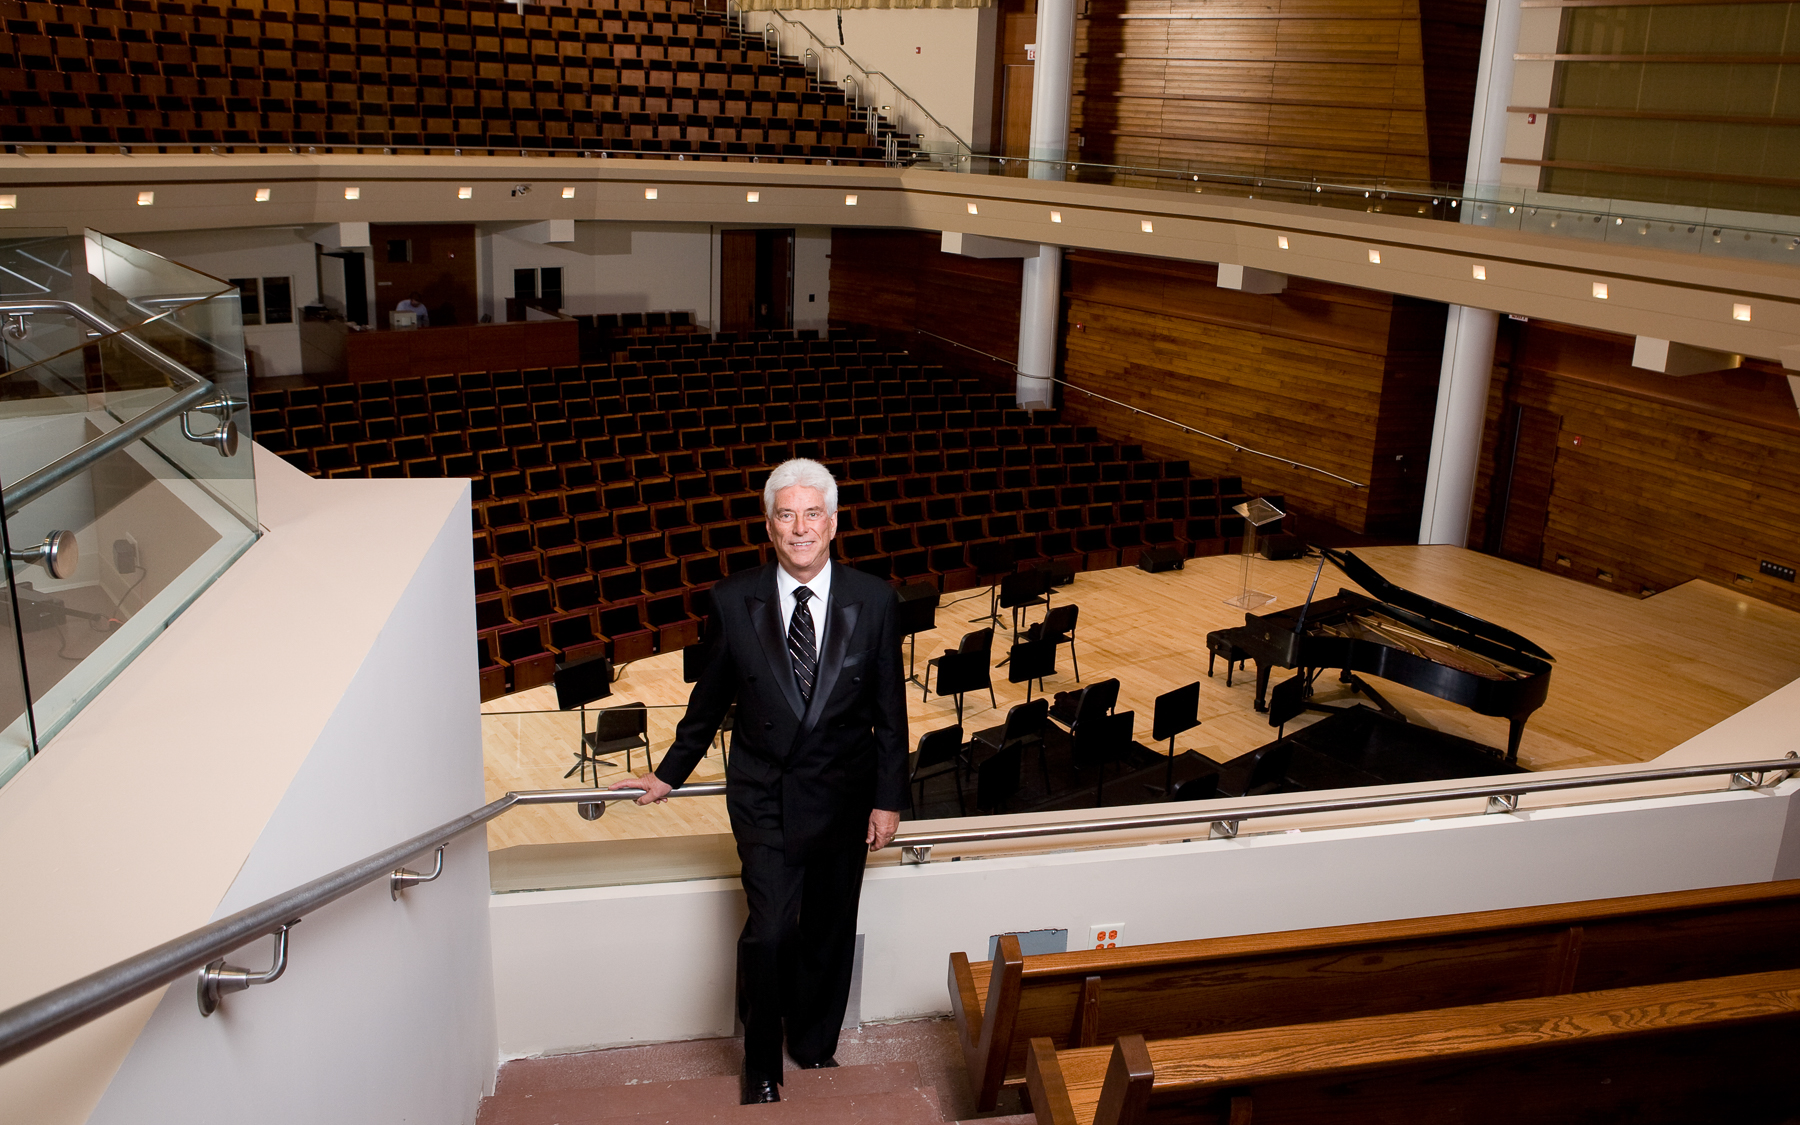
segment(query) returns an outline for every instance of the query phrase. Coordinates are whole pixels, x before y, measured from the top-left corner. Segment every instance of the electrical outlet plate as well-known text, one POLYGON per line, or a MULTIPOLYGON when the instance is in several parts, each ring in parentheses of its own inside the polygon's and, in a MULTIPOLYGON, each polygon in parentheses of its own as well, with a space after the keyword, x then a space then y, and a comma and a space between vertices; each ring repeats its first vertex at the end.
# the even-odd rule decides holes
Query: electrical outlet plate
POLYGON ((1088 947, 1092 949, 1114 948, 1121 944, 1122 923, 1107 923, 1090 925, 1090 938, 1088 947))
POLYGON ((1764 560, 1760 564, 1760 573, 1791 583, 1796 581, 1796 572, 1795 568, 1764 560))

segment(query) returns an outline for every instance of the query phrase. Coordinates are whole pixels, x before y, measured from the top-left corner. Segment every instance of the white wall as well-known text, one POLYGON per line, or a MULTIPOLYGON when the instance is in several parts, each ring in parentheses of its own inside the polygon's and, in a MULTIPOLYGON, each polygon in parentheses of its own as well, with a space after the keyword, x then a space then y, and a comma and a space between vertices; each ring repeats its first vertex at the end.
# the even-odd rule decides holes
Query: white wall
POLYGON ((188 267, 217 278, 286 276, 292 279, 295 323, 283 325, 253 325, 244 327, 245 344, 257 357, 256 373, 266 376, 294 375, 303 372, 298 323, 300 307, 319 301, 317 248, 299 227, 252 227, 137 234, 130 237, 133 244, 188 267))
MULTIPOLYGON (((260 513, 267 532, 0 791, 0 899, 20 925, 0 926, 0 1009, 21 1002, 477 807, 483 799, 476 670, 465 642, 474 629, 465 481, 314 481, 257 448, 260 513), (382 549, 347 560, 343 546, 380 527, 382 549)), ((494 1070, 485 840, 478 834, 453 848, 444 878, 392 904, 378 885, 318 911, 295 930, 289 972, 276 984, 227 998, 223 1013, 201 1020, 188 977, 0 1067, 0 1119, 34 1122, 470 1121, 494 1070)), ((260 940, 230 958, 242 967, 265 967, 269 942, 260 940)))
POLYGON ((575 315, 672 310, 693 312, 697 321, 707 321, 716 288, 712 259, 713 229, 705 224, 636 225, 624 223, 576 222, 573 243, 545 244, 528 241, 522 235, 542 224, 483 224, 477 230, 481 312, 497 321, 505 320, 505 299, 513 293, 513 269, 562 267, 566 312, 575 315))
POLYGON ((825 227, 796 227, 795 243, 793 325, 797 329, 812 329, 824 332, 829 328, 830 306, 830 274, 831 228, 825 227))
MULTIPOLYGON (((1794 803, 1786 792, 1720 794, 1348 829, 872 869, 865 879, 859 928, 867 937, 860 1010, 865 1021, 946 1013, 945 964, 953 949, 984 960, 991 934, 1062 927, 1076 939, 1095 923, 1120 924, 1130 944, 1350 923, 1765 880, 1794 873, 1779 865, 1794 803)), ((732 1033, 732 958, 744 908, 736 880, 708 880, 658 885, 498 895, 491 909, 501 1053, 505 1056, 732 1033), (656 1003, 618 1004, 618 975, 570 976, 565 966, 603 956, 608 964, 633 966, 629 978, 657 980, 656 1003)))
MULTIPOLYGON (((842 9, 843 50, 867 70, 883 73, 965 143, 976 137, 978 120, 985 126, 992 97, 992 52, 996 9, 842 9)), ((837 10, 784 10, 782 16, 805 25, 828 47, 839 46, 837 10)), ((783 42, 783 53, 799 54, 802 44, 783 42)), ((755 11, 748 14, 754 28, 755 11)))

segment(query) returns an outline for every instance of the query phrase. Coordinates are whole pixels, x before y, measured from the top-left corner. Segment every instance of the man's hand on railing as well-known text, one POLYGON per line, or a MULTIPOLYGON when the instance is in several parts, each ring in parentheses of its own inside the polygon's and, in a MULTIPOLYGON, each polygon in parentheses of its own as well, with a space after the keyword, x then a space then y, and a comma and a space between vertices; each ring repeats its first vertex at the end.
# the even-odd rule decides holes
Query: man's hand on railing
POLYGON ((619 781, 608 787, 610 789, 644 789, 644 794, 634 802, 639 805, 647 805, 653 803, 661 803, 667 800, 673 788, 656 777, 654 773, 647 773, 641 777, 619 781))

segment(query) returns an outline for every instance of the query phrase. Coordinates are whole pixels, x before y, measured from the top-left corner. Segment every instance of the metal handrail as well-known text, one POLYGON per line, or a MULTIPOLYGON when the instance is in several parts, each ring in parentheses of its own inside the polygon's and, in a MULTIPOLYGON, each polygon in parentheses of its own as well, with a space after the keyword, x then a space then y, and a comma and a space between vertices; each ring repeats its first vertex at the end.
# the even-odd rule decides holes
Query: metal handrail
MULTIPOLYGON (((638 799, 644 790, 580 788, 515 792, 400 843, 0 1013, 0 1063, 4 1063, 157 989, 260 937, 282 932, 299 918, 385 876, 398 881, 400 863, 434 849, 518 806, 576 804, 588 817, 599 816, 610 802, 638 799)), ((1288 801, 1243 808, 1013 826, 897 835, 888 846, 900 849, 903 864, 927 863, 934 845, 987 842, 1209 824, 1214 838, 1232 838, 1245 820, 1486 797, 1488 813, 1516 811, 1521 795, 1607 786, 1730 775, 1730 790, 1764 788, 1800 774, 1800 754, 1791 751, 1785 759, 1512 782, 1318 801, 1288 801)), ((672 797, 721 796, 727 791, 724 784, 685 785, 670 792, 672 797)))
POLYGON ((1723 775, 1730 775, 1732 790, 1759 788, 1800 775, 1800 752, 1790 751, 1784 760, 1680 767, 1657 770, 1497 783, 1326 800, 1277 802, 1221 812, 1201 811, 977 829, 897 835, 892 844, 905 850, 925 848, 925 855, 909 858, 909 862, 928 862, 932 845, 977 843, 1058 835, 1138 830, 1208 824, 1213 838, 1235 838, 1243 821, 1322 813, 1366 810, 1467 799, 1489 799, 1488 812, 1516 812, 1522 795, 1723 775))
POLYGON ((9 519, 21 508, 105 456, 145 436, 169 420, 196 408, 214 392, 215 384, 190 369, 83 306, 67 300, 0 303, 0 313, 58 312, 70 315, 113 338, 169 376, 177 385, 186 389, 24 477, 5 489, 0 514, 9 519))
MULTIPOLYGON (((262 936, 273 934, 305 915, 383 877, 391 877, 400 864, 484 824, 516 806, 555 803, 597 805, 640 797, 642 789, 602 790, 513 791, 502 798, 384 850, 16 1006, 0 1013, 0 1063, 6 1062, 157 989, 262 936)), ((673 794, 685 797, 723 795, 724 784, 684 786, 673 794)))
MULTIPOLYGON (((1078 386, 1056 376, 1026 376, 1030 378, 1043 378, 1076 392, 1122 407, 1137 415, 1175 427, 1185 434, 1194 434, 1231 447, 1236 453, 1244 453, 1282 463, 1293 469, 1309 471, 1338 481, 1358 490, 1368 486, 1319 467, 1287 457, 1253 448, 1227 438, 1154 413, 1078 386)), ((1019 373, 1016 362, 921 328, 914 328, 916 332, 986 357, 1011 368, 1015 373, 1019 373)))

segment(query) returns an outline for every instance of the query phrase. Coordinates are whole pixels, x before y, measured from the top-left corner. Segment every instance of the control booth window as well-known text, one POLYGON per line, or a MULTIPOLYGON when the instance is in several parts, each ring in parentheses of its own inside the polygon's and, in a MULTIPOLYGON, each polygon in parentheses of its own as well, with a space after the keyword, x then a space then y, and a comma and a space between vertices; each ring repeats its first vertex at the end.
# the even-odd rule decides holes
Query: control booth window
POLYGON ((229 278, 229 282, 240 291, 242 315, 242 323, 246 326, 285 324, 294 322, 291 277, 229 278))

